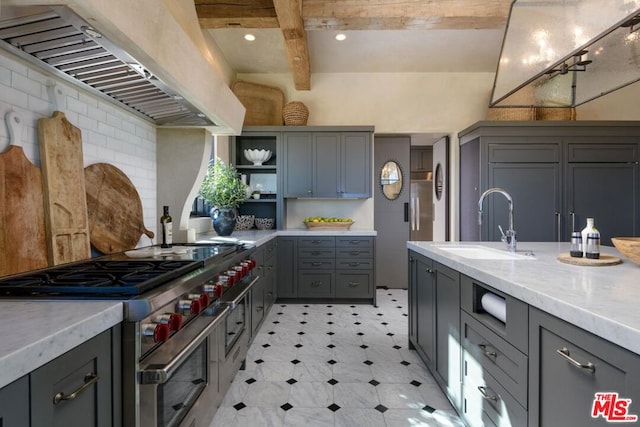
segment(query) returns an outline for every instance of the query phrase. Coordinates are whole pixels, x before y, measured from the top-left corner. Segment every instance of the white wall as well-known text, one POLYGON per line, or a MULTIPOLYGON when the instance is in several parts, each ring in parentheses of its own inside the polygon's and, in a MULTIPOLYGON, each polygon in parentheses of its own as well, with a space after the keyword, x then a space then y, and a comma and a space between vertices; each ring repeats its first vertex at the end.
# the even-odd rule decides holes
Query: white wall
MULTIPOLYGON (((40 167, 40 160, 37 136, 37 119, 51 116, 55 106, 48 97, 47 86, 54 83, 63 93, 63 102, 59 108, 73 125, 81 129, 83 144, 84 166, 99 162, 110 163, 123 171, 134 184, 140 195, 142 202, 145 226, 155 232, 157 219, 156 206, 156 126, 110 103, 68 84, 34 69, 25 62, 10 54, 0 50, 0 111, 3 123, 0 127, 0 153, 5 151, 9 145, 7 128, 4 122, 4 117, 8 111, 14 110, 22 116, 24 128, 20 142, 28 159, 40 167)), ((149 244, 148 240, 144 244, 149 244)))
MULTIPOLYGON (((458 180, 458 146, 457 133, 477 121, 485 119, 493 82, 493 73, 417 73, 395 74, 384 73, 356 74, 341 73, 337 74, 312 74, 311 91, 297 91, 290 76, 286 74, 238 74, 237 79, 279 87, 285 93, 285 101, 303 101, 309 110, 308 125, 373 125, 377 134, 406 134, 425 133, 446 134, 451 136, 451 188, 456 189, 458 180)), ((348 216, 354 218, 359 228, 373 229, 373 199, 362 201, 333 201, 329 202, 287 201, 287 227, 299 228, 303 218, 307 216, 324 215, 348 216)), ((457 236, 457 192, 453 192, 450 210, 452 214, 452 236, 457 236)))

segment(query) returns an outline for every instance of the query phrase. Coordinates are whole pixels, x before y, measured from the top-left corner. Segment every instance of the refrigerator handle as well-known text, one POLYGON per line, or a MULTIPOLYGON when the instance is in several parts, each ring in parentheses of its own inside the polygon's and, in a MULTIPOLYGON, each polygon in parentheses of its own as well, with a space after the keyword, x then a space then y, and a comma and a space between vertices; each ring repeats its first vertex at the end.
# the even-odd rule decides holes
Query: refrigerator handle
POLYGON ((415 231, 415 198, 413 197, 411 198, 410 215, 411 227, 411 231, 415 231))
POLYGON ((409 204, 410 203, 406 202, 404 204, 404 222, 409 222, 409 204))
POLYGON ((416 208, 416 213, 415 217, 416 229, 418 232, 420 229, 420 202, 419 197, 416 197, 416 204, 415 202, 416 208))

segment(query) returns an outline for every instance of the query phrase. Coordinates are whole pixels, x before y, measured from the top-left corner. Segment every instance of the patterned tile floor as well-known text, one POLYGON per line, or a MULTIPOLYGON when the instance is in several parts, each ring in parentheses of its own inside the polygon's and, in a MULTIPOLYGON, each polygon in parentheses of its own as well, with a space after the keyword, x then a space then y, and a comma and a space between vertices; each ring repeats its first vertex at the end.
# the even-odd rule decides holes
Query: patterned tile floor
POLYGON ((249 350, 245 370, 238 373, 210 427, 231 426, 293 426, 297 427, 336 426, 346 427, 463 426, 453 409, 416 353, 408 348, 407 290, 401 289, 377 289, 377 307, 370 305, 330 304, 274 304, 249 350))

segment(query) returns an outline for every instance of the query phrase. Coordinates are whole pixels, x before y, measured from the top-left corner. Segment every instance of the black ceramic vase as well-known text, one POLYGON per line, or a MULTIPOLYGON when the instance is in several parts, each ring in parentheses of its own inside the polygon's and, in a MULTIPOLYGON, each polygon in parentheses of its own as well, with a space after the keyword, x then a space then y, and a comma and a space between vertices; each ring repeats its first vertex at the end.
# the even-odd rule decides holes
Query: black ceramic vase
POLYGON ((216 232, 219 236, 227 236, 231 235, 235 227, 237 219, 237 213, 235 208, 223 207, 225 208, 213 208, 211 211, 211 215, 213 227, 216 232))

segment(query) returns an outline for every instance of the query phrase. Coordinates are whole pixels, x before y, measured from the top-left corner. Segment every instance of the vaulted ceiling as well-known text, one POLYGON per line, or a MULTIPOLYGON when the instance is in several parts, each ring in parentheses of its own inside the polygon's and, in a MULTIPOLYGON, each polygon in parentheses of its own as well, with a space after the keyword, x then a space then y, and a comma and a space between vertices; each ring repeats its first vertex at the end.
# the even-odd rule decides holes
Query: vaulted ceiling
POLYGON ((439 72, 495 72, 511 0, 247 0, 194 0, 201 27, 210 32, 232 68, 238 73, 291 73, 296 90, 310 90, 312 73, 439 72), (244 36, 248 31, 257 37, 253 42, 245 41, 244 36), (334 36, 339 33, 346 34, 346 40, 337 42, 334 36))

